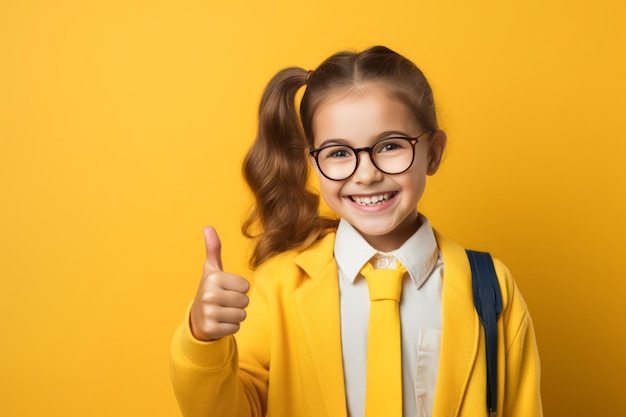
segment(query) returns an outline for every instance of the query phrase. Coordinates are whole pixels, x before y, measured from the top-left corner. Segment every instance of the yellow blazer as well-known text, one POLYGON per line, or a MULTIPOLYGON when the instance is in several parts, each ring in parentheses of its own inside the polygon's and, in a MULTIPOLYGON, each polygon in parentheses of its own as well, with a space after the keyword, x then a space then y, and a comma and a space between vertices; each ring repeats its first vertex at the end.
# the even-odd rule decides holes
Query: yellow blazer
MULTIPOLYGON (((256 271, 246 319, 237 335, 210 342, 201 342, 194 339, 189 329, 188 316, 176 332, 171 345, 171 374, 173 386, 184 417, 228 416, 309 417, 347 417, 342 362, 338 276, 333 251, 335 234, 331 233, 301 252, 291 251, 272 258, 256 271)), ((486 374, 484 341, 480 323, 474 308, 469 264, 463 248, 435 232, 444 263, 443 290, 443 322, 439 370, 432 417, 477 417, 486 415, 486 374)), ((506 267, 496 259, 495 264, 502 292, 503 312, 499 319, 498 416, 515 417, 543 416, 539 386, 540 366, 532 323, 526 305, 506 267)))

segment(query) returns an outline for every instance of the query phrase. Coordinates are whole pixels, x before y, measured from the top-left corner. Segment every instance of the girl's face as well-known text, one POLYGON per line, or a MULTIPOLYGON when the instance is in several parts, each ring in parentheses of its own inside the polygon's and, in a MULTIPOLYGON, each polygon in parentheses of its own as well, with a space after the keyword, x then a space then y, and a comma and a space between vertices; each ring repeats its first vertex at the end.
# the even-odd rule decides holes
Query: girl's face
MULTIPOLYGON (((446 136, 442 131, 423 136, 415 146, 415 159, 410 168, 401 174, 392 175, 383 173, 374 166, 367 152, 358 153, 359 166, 350 178, 340 181, 329 180, 320 173, 314 160, 311 161, 319 177, 322 197, 334 212, 354 226, 373 247, 382 251, 391 251, 402 245, 419 227, 417 205, 424 191, 427 176, 435 173, 439 165, 446 141, 446 136)), ((379 140, 392 136, 416 137, 426 132, 411 115, 407 106, 393 97, 381 86, 370 86, 361 90, 335 94, 320 105, 313 119, 314 148, 332 144, 348 145, 353 148, 368 147, 379 140)))

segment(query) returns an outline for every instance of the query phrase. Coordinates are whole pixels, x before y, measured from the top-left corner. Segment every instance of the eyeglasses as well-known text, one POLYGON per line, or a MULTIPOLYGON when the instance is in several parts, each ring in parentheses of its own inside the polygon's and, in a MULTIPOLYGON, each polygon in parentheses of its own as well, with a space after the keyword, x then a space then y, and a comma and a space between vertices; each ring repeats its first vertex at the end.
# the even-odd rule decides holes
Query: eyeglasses
POLYGON ((422 137, 434 131, 428 131, 414 138, 398 136, 385 138, 376 142, 370 147, 354 148, 347 145, 329 145, 314 149, 308 153, 313 156, 322 175, 330 180, 341 181, 350 177, 357 171, 360 159, 357 155, 361 152, 367 152, 374 166, 383 173, 394 175, 407 171, 413 164, 415 152, 415 146, 422 137))

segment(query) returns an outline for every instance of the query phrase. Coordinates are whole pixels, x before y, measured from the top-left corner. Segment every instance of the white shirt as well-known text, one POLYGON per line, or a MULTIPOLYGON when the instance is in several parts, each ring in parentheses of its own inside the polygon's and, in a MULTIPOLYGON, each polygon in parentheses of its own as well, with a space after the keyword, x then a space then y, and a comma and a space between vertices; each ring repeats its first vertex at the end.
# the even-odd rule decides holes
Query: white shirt
MULTIPOLYGON (((384 255, 391 255, 403 264, 408 271, 404 278, 400 306, 402 337, 403 398, 403 417, 431 416, 437 379, 442 322, 442 290, 443 262, 429 221, 420 214, 421 227, 400 248, 384 255)), ((334 252, 337 261, 339 276, 343 365, 348 413, 349 417, 360 417, 364 415, 367 347, 367 332, 369 312, 369 295, 366 281, 359 272, 366 262, 379 252, 368 244, 358 231, 345 220, 341 220, 337 230, 334 252)))

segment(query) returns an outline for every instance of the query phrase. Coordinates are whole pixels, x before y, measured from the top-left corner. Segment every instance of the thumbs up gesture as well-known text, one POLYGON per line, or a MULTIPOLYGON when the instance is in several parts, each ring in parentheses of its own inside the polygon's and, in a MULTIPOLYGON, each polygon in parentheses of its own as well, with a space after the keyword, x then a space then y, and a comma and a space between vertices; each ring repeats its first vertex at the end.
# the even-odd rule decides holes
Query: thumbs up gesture
POLYGON ((205 227, 204 234, 206 253, 203 274, 197 293, 191 308, 190 323, 192 334, 197 340, 208 341, 215 340, 235 333, 239 330, 240 324, 246 317, 246 313, 244 309, 248 304, 249 300, 246 294, 249 288, 249 283, 242 277, 224 272, 222 267, 221 256, 221 243, 215 230, 211 227, 205 227))

